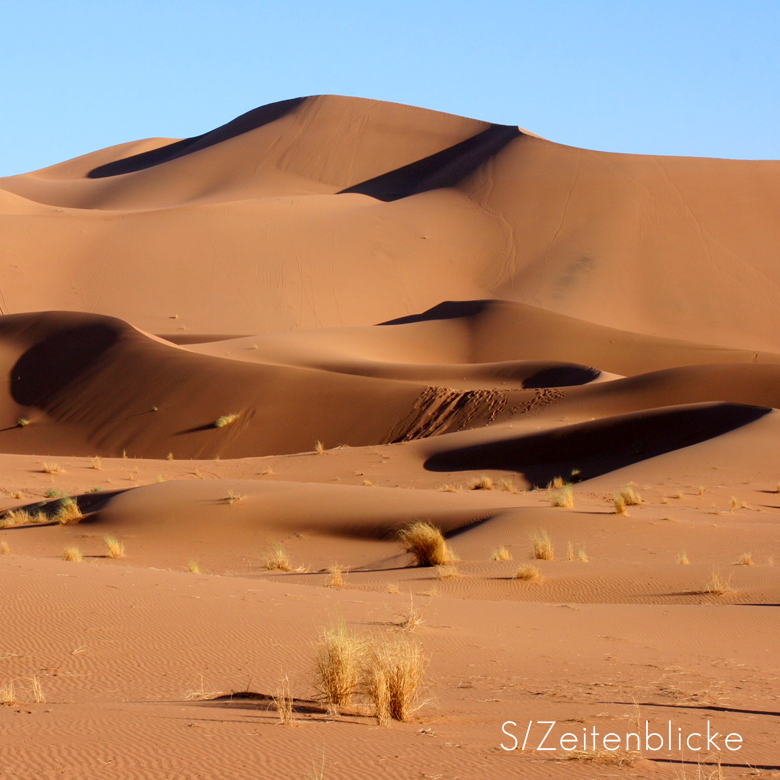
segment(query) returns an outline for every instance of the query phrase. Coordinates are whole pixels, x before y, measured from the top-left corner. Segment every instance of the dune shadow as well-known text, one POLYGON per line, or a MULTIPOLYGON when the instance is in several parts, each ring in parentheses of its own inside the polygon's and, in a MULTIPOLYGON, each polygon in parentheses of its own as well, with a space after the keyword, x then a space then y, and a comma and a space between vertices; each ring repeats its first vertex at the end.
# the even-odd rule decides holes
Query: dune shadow
POLYGON ((518 127, 493 124, 487 129, 466 140, 434 154, 342 190, 337 194, 363 194, 385 202, 389 202, 436 189, 454 186, 488 160, 510 142, 522 135, 518 127))
POLYGON ((477 316, 490 308, 496 301, 492 299, 482 299, 480 300, 444 301, 425 311, 416 314, 408 315, 379 323, 375 326, 389 326, 411 324, 423 322, 457 319, 477 316))
POLYGON ((772 410, 766 408, 722 403, 715 404, 665 408, 582 423, 552 430, 447 450, 433 455, 426 460, 424 465, 427 470, 438 472, 468 471, 482 469, 515 471, 522 474, 535 487, 544 487, 557 476, 579 469, 581 481, 590 479, 653 457, 700 443, 756 421, 772 410))
POLYGON ((194 137, 183 139, 161 147, 107 163, 93 169, 87 174, 88 178, 95 179, 105 178, 144 170, 209 147, 256 129, 283 117, 301 104, 306 98, 301 97, 277 102, 254 109, 211 131, 194 137))
POLYGON ((119 339, 119 333, 113 325, 101 323, 93 323, 60 330, 35 344, 22 354, 10 371, 10 391, 14 401, 23 406, 45 408, 65 388, 88 372, 119 339))

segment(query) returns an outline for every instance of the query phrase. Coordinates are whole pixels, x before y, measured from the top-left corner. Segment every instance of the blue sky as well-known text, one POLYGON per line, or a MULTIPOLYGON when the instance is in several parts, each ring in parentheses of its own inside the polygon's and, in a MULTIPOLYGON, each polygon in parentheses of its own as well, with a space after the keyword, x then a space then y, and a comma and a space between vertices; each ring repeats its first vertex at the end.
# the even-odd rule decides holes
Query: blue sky
POLYGON ((780 159, 780 2, 659 1, 587 2, 417 2, 376 0, 313 2, 224 0, 220 3, 150 2, 4 0, 0 6, 0 176, 24 172, 118 143, 151 136, 185 137, 207 131, 258 105, 303 94, 338 93, 402 102, 524 127, 560 143, 619 152, 780 159))

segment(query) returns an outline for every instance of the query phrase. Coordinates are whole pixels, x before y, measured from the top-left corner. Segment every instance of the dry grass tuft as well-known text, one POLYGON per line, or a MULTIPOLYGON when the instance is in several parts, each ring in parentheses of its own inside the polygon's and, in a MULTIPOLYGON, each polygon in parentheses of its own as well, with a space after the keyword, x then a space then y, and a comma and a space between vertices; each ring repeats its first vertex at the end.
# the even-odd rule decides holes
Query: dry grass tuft
POLYGON ((527 582, 536 581, 540 580, 541 576, 540 570, 537 567, 527 564, 520 567, 515 574, 514 579, 527 582))
POLYGON ((3 540, 1 541, 0 542, 0 554, 5 555, 6 555, 10 554, 10 547, 7 542, 8 541, 3 540))
POLYGON ((214 423, 214 427, 218 428, 222 428, 227 427, 231 425, 239 419, 239 414, 235 413, 229 413, 218 418, 214 423))
POLYGON ((555 489, 560 489, 562 488, 567 484, 562 476, 556 476, 548 485, 548 490, 555 489))
POLYGON ((125 555, 125 549, 124 544, 115 537, 110 535, 104 537, 104 541, 107 547, 107 557, 114 559, 123 558, 125 555))
POLYGON ((30 424, 30 420, 28 418, 20 417, 17 421, 17 426, 20 427, 26 427, 30 424))
POLYGON ((263 558, 264 567, 270 571, 280 571, 287 572, 291 571, 291 565, 289 555, 285 547, 280 543, 274 543, 269 548, 263 558))
POLYGON ((624 501, 626 506, 640 506, 643 502, 641 496, 636 491, 632 485, 628 485, 619 491, 616 497, 620 496, 624 501))
POLYGON ((450 483, 447 483, 440 486, 439 489, 440 491, 447 492, 455 493, 460 492, 460 488, 457 486, 450 483))
POLYGON ((75 523, 82 519, 83 515, 79 508, 76 500, 66 497, 61 500, 54 519, 61 524, 64 525, 75 523))
POLYGON ((20 526, 33 525, 48 522, 48 517, 43 513, 39 511, 34 514, 25 509, 17 509, 15 510, 8 510, 0 520, 0 528, 6 528, 20 526))
POLYGON ((381 725, 388 725, 391 720, 407 722, 415 711, 422 689, 426 666, 426 662, 421 645, 416 641, 406 636, 397 635, 372 642, 367 648, 363 663, 363 675, 364 685, 369 698, 373 704, 377 721, 381 725))
POLYGON ((282 678, 276 692, 272 699, 274 706, 279 717, 280 724, 284 726, 291 726, 295 724, 293 701, 289 680, 286 673, 282 678))
POLYGON ((575 549, 573 544, 570 540, 567 543, 567 561, 574 561, 575 557, 575 549))
POLYGON ((228 490, 228 495, 224 498, 225 502, 232 506, 233 504, 243 500, 247 497, 245 495, 235 494, 232 490, 228 490))
POLYGON ((409 607, 405 611, 397 613, 397 621, 393 624, 404 631, 412 632, 418 626, 423 622, 423 611, 419 610, 415 607, 412 595, 410 593, 410 600, 409 607))
POLYGON ((554 549, 550 538, 546 531, 540 531, 531 536, 532 546, 532 558, 539 560, 554 560, 554 549))
POLYGON ((36 674, 31 679, 31 691, 34 703, 46 703, 46 697, 40 680, 36 674))
POLYGON ((560 489, 551 492, 550 497, 551 503, 553 507, 568 508, 574 508, 574 496, 572 484, 564 484, 560 489))
POLYGON ((436 576, 438 580, 443 580, 460 578, 462 575, 455 565, 439 565, 436 569, 436 576))
POLYGON ((364 479, 362 484, 364 485, 362 486, 373 486, 373 482, 372 481, 368 479, 364 479))
POLYGON ((326 583, 326 587, 334 588, 338 589, 344 587, 343 567, 336 564, 328 568, 329 577, 326 583))
POLYGON ((386 588, 386 592, 389 594, 400 594, 400 586, 396 583, 389 583, 386 588))
POLYGON ((53 463, 44 462, 42 465, 42 472, 50 474, 60 474, 65 472, 57 463, 51 462, 53 463))
POLYGON ((704 586, 704 592, 713 595, 721 596, 731 591, 731 577, 725 578, 717 568, 712 568, 710 579, 704 586))
POLYGON ((185 700, 202 700, 215 698, 222 693, 219 691, 209 690, 205 687, 203 675, 200 675, 200 688, 189 690, 185 692, 185 700))
POLYGON ((193 573, 202 573, 199 564, 195 561, 190 561, 188 564, 188 572, 193 573))
POLYGON ((491 555, 491 560, 496 561, 508 561, 513 560, 510 551, 506 547, 502 545, 494 550, 491 555))
POLYGON ((0 706, 15 706, 21 704, 16 697, 13 683, 10 682, 0 686, 0 706))
POLYGON ((678 564, 683 565, 689 565, 690 563, 689 558, 686 551, 683 550, 682 552, 678 554, 677 560, 678 564))
POLYGON ((561 760, 604 764, 615 766, 633 766, 636 760, 637 755, 629 751, 621 750, 612 751, 604 749, 597 750, 575 751, 568 754, 561 760))
POLYGON ((742 554, 741 554, 735 563, 735 565, 754 566, 754 560, 751 552, 747 552, 742 554))
POLYGON ((315 449, 314 450, 316 454, 321 455, 325 454, 326 450, 323 442, 319 440, 318 440, 315 445, 315 449))
POLYGON ((579 562, 585 563, 589 563, 589 558, 584 547, 580 547, 577 553, 577 558, 579 562))
POLYGON ((83 555, 78 547, 73 546, 65 548, 63 555, 63 560, 70 562, 81 562, 83 558, 83 555))
POLYGON ((522 492, 510 479, 504 478, 500 478, 498 485, 498 489, 503 492, 506 492, 514 494, 522 492))
POLYGON ((482 475, 467 482, 467 488, 470 490, 494 490, 494 482, 492 478, 486 475, 482 475))
POLYGON ((95 470, 102 470, 102 460, 99 456, 95 456, 91 462, 91 468, 95 470))
POLYGON ((412 554, 418 566, 444 565, 451 563, 454 557, 441 531, 430 523, 423 521, 415 521, 399 532, 399 537, 406 551, 412 554))
POLYGON ((341 708, 350 704, 354 695, 358 692, 361 679, 362 667, 366 649, 365 639, 350 632, 345 623, 339 623, 321 631, 319 640, 315 647, 316 680, 315 685, 331 713, 338 714, 341 708))
POLYGON ((615 494, 613 502, 615 514, 620 515, 627 515, 627 503, 622 493, 617 493, 619 494, 615 494))

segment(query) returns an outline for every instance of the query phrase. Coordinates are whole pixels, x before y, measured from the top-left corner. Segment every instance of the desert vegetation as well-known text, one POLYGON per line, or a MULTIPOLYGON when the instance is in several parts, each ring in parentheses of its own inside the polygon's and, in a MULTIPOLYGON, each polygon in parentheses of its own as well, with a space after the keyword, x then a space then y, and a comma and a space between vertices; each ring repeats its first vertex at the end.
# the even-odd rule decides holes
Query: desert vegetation
POLYGON ((547 532, 543 530, 535 533, 531 536, 532 548, 532 558, 539 560, 554 560, 554 549, 553 544, 547 532))
POLYGON ((441 531, 430 523, 423 521, 416 521, 402 529, 399 533, 399 537, 406 551, 410 553, 418 566, 437 566, 450 564, 454 560, 454 556, 441 531))

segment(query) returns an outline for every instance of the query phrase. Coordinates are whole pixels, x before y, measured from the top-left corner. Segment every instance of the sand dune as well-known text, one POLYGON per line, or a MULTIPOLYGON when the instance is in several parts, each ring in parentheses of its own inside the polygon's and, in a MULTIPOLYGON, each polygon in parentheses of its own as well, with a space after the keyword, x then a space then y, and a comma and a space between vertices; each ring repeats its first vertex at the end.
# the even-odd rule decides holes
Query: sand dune
POLYGON ((261 107, 196 138, 136 140, 0 182, 0 366, 8 378, 0 399, 0 588, 4 595, 0 688, 13 683, 16 703, 0 707, 3 772, 22 777, 242 778, 256 776, 542 778, 611 776, 677 778, 705 771, 675 749, 626 756, 625 768, 500 747, 503 721, 537 719, 619 731, 639 718, 698 731, 706 719, 744 736, 744 751, 722 757, 727 778, 752 766, 780 773, 776 733, 777 631, 771 615, 780 602, 777 442, 780 435, 780 265, 780 163, 614 155, 563 146, 514 127, 369 100, 320 95, 261 107), (378 727, 367 702, 330 713, 314 682, 313 644, 322 628, 338 620, 374 640, 409 635, 423 646, 429 669, 421 706, 408 722, 378 727), (441 529, 455 557, 447 569, 416 565, 399 540, 399 530, 421 519, 441 529), (298 728, 276 728, 272 699, 284 674, 292 685, 298 728), (290 565, 272 570, 263 563, 274 544, 290 565), (105 536, 124 543, 125 558, 110 558, 105 536), (80 549, 81 562, 61 560, 66 546, 80 549), (630 489, 635 497, 622 508, 615 494, 630 489), (36 701, 33 678, 44 687, 47 702, 36 701), (526 580, 514 577, 520 566, 537 567, 526 580))

